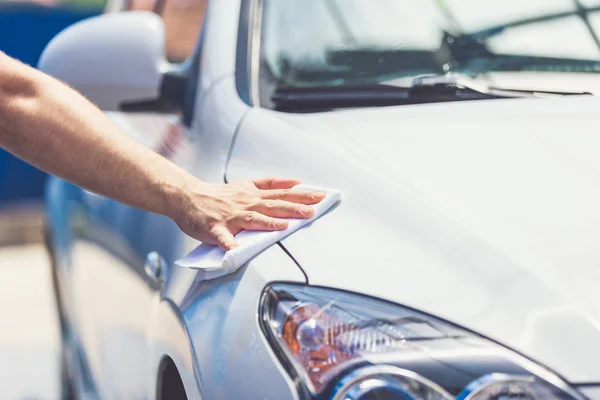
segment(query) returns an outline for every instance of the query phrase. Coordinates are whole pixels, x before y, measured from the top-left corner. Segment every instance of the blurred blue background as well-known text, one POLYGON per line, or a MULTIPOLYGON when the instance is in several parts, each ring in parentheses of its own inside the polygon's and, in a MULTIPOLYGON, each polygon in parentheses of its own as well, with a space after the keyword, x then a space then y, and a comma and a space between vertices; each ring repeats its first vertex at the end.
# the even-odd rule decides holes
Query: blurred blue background
MULTIPOLYGON (((92 0, 64 3, 47 3, 43 4, 15 2, 5 2, 0 0, 0 49, 7 54, 35 67, 45 46, 56 34, 69 25, 83 19, 102 12, 103 2, 92 0)), ((47 174, 29 165, 0 149, 0 206, 5 204, 23 200, 42 199, 47 174)))

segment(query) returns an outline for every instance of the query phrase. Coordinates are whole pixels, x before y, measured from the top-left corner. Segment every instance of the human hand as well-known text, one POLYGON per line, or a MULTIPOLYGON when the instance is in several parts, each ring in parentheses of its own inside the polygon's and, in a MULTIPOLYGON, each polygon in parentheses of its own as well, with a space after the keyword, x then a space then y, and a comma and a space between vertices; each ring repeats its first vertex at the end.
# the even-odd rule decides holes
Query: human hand
POLYGON ((284 218, 309 218, 313 216, 314 210, 310 205, 320 202, 326 195, 322 192, 310 192, 292 188, 301 182, 293 179, 273 178, 265 178, 255 180, 229 184, 213 184, 196 181, 180 193, 170 216, 186 234, 205 243, 218 245, 226 251, 238 246, 233 236, 243 230, 252 230, 273 231, 287 229, 288 223, 284 218))

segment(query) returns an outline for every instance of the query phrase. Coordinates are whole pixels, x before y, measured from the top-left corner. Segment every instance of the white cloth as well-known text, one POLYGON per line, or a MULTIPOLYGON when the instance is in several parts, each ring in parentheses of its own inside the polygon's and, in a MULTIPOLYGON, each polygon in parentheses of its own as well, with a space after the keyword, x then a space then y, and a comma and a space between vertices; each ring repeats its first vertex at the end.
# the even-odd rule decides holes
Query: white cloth
POLYGON ((297 185, 296 189, 326 192, 326 197, 314 206, 314 215, 309 219, 288 219, 289 224, 287 229, 280 231, 242 231, 235 236, 239 246, 229 251, 225 252, 217 246, 210 245, 202 243, 183 258, 175 262, 177 266, 203 270, 204 274, 202 280, 214 279, 236 271, 247 262, 261 252, 308 224, 319 218, 341 200, 341 192, 337 190, 320 188, 306 185, 297 185))

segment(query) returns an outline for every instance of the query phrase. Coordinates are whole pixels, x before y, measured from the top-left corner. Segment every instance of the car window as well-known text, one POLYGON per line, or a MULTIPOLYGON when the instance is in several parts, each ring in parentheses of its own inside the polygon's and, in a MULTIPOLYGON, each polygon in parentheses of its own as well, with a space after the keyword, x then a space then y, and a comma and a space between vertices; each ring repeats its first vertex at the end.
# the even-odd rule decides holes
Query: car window
POLYGON ((354 0, 264 0, 264 11, 262 21, 262 60, 268 76, 280 87, 297 87, 354 85, 384 82, 397 78, 452 72, 477 76, 491 72, 543 71, 573 73, 599 72, 600 68, 600 8, 597 0, 584 0, 581 4, 568 0, 497 0, 493 1, 467 0, 374 0, 370 1, 354 0))
POLYGON ((167 42, 167 58, 172 62, 179 62, 183 61, 193 53, 202 25, 206 8, 207 0, 131 0, 129 7, 130 10, 143 10, 154 11, 160 14, 164 21, 166 30, 167 42))

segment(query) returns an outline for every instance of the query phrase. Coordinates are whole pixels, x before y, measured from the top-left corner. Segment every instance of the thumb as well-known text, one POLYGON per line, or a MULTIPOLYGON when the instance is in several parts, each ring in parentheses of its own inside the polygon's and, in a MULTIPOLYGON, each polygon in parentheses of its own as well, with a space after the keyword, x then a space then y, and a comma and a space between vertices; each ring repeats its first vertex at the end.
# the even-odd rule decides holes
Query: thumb
POLYGON ((220 248, 222 248, 224 251, 228 251, 238 246, 238 245, 233 235, 226 226, 216 226, 213 230, 214 239, 220 248))

